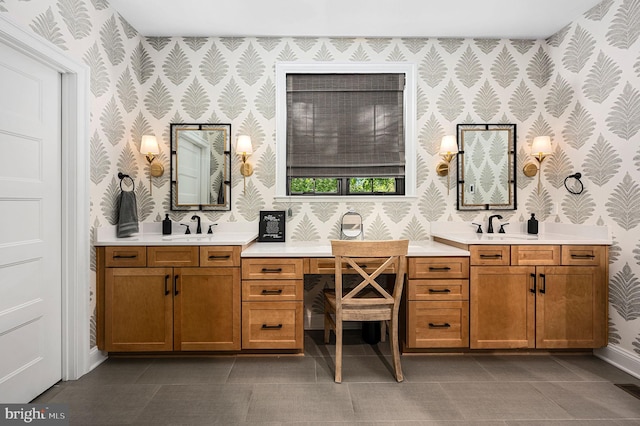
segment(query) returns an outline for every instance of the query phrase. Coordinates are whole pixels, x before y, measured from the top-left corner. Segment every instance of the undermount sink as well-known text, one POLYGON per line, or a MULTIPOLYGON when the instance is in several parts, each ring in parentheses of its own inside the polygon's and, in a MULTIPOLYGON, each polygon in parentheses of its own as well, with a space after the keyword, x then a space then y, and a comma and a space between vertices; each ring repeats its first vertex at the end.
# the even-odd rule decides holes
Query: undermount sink
POLYGON ((162 237, 162 240, 167 241, 182 240, 191 241, 208 240, 213 238, 213 234, 183 234, 179 235, 167 235, 162 237))
POLYGON ((502 234, 498 233, 496 234, 478 234, 480 239, 491 240, 534 240, 538 238, 537 235, 525 234, 502 234))

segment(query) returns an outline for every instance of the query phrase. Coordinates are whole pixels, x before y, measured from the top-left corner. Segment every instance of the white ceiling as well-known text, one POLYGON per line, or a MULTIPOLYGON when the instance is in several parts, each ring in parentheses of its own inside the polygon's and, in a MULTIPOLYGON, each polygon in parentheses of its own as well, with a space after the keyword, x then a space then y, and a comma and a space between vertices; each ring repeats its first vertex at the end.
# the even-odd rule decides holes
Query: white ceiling
POLYGON ((135 28, 144 36, 303 36, 352 37, 429 37, 518 38, 539 39, 549 37, 602 0, 223 0, 111 0, 112 6, 135 28))

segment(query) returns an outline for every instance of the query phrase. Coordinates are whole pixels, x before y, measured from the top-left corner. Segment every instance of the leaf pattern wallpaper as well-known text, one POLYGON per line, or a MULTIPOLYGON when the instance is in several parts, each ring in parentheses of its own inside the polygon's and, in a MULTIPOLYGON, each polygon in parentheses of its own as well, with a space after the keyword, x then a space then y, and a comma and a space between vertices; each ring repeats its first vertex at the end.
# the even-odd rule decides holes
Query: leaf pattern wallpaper
MULTIPOLYGON (((0 10, 90 68, 90 125, 88 140, 91 194, 91 231, 114 223, 119 188, 116 173, 123 168, 135 177, 140 217, 147 221, 160 221, 169 206, 169 178, 158 179, 150 192, 147 164, 138 152, 141 134, 154 133, 161 142, 161 157, 168 169, 170 122, 231 122, 234 139, 241 132, 253 136, 255 174, 247 180, 246 193, 238 170, 239 158, 233 154, 232 211, 206 214, 214 221, 255 222, 261 209, 292 209, 287 229, 288 240, 313 241, 335 237, 340 216, 351 207, 362 213, 368 237, 428 239, 431 221, 443 220, 460 222, 485 221, 491 212, 457 212, 455 183, 447 194, 447 180, 437 176, 438 148, 442 135, 455 133, 456 123, 504 122, 517 124, 518 210, 507 214, 512 227, 525 221, 532 212, 543 221, 608 225, 614 238, 610 259, 610 343, 640 360, 640 248, 640 39, 640 0, 605 0, 546 40, 495 40, 436 38, 382 38, 236 37, 143 37, 114 10, 106 0, 1 0, 0 10), (374 202, 275 203, 275 63, 280 61, 331 62, 375 62, 406 61, 416 63, 418 84, 417 141, 417 197, 413 200, 374 202), (555 150, 542 177, 543 191, 536 193, 537 178, 527 178, 520 172, 532 140, 537 135, 551 135, 555 150), (580 170, 586 190, 579 197, 568 193, 562 184, 565 176, 580 170)), ((307 309, 317 312, 317 285, 308 289, 307 309)), ((91 309, 95 312, 95 274, 91 274, 91 309)), ((183 218, 180 212, 170 212, 174 221, 183 218)), ((92 346, 95 342, 95 318, 92 322, 92 346)))

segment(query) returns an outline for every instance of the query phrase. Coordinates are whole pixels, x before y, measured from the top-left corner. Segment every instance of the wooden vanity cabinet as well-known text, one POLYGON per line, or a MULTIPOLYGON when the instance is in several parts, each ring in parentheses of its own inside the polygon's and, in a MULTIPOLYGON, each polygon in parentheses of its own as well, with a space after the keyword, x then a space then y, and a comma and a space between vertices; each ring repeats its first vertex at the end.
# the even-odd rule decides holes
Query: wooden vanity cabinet
POLYGON ((406 308, 405 349, 444 348, 467 348, 469 343, 469 259, 465 257, 410 257, 408 261, 408 280, 405 289, 406 308))
POLYGON ((470 348, 475 349, 528 348, 553 349, 580 348, 595 348, 605 346, 607 342, 607 268, 608 250, 607 246, 538 245, 510 246, 510 266, 485 266, 474 263, 474 246, 470 247, 471 256, 471 283, 470 348))
POLYGON ((240 278, 239 247, 215 248, 224 252, 223 257, 211 259, 212 264, 201 260, 209 259, 211 246, 151 246, 147 247, 112 247, 98 248, 98 264, 104 266, 104 285, 98 284, 98 318, 104 318, 98 325, 98 344, 101 349, 112 352, 147 351, 216 351, 240 349, 240 278), (224 266, 216 266, 218 259, 224 266), (132 258, 135 251, 137 258, 132 258))
POLYGON ((290 349, 302 351, 304 347, 303 301, 303 292, 304 264, 303 258, 242 258, 242 349, 290 349))

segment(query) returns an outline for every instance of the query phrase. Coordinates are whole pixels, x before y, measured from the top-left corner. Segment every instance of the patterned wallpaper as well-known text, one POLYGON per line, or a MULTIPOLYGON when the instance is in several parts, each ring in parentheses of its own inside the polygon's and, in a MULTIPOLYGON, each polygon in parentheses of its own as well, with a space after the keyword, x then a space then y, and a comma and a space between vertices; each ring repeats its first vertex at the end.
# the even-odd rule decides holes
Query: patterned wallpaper
MULTIPOLYGON (((169 122, 231 123, 233 135, 249 134, 253 139, 255 174, 249 178, 243 195, 238 156, 233 156, 232 212, 206 213, 208 221, 255 222, 261 209, 292 209, 293 215, 287 226, 288 240, 309 241, 337 237, 339 217, 351 206, 364 216, 366 237, 427 239, 432 221, 485 222, 490 212, 458 212, 455 208, 455 179, 451 179, 451 193, 447 194, 447 179, 435 173, 441 136, 455 133, 456 123, 517 123, 518 211, 501 213, 511 224, 525 221, 533 211, 541 221, 609 225, 614 235, 610 261, 610 342, 640 358, 640 214, 640 152, 639 147, 640 111, 640 0, 605 0, 547 40, 328 38, 143 38, 103 0, 0 0, 0 9, 91 67, 91 139, 91 230, 116 221, 114 205, 118 191, 117 171, 123 171, 135 177, 140 220, 159 221, 169 209, 169 174, 154 180, 153 196, 149 190, 148 165, 138 151, 141 135, 152 132, 163 142, 159 159, 169 165, 169 122), (283 203, 275 205, 275 63, 279 61, 338 62, 370 62, 411 61, 418 65, 417 153, 418 197, 415 201, 283 203), (537 193, 537 178, 526 178, 520 170, 527 159, 527 147, 537 135, 551 135, 556 152, 544 162, 541 193, 537 193), (585 192, 572 196, 562 185, 565 177, 577 171, 582 172, 585 192)), ((308 296, 310 310, 318 311, 313 293, 308 296)), ((173 212, 173 220, 181 220, 185 214, 173 212)), ((312 281, 307 287, 309 293, 316 287, 312 281)))

